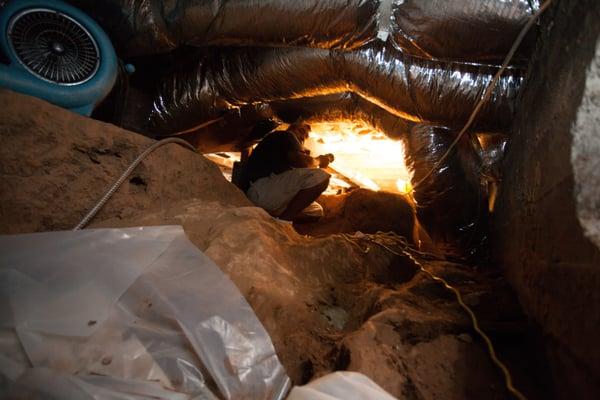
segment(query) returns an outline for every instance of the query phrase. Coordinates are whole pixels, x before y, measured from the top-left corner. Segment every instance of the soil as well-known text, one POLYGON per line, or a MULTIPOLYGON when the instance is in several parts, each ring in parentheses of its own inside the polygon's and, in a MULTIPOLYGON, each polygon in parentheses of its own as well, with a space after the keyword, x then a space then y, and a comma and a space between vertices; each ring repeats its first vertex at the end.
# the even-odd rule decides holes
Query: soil
MULTIPOLYGON (((470 398, 504 399, 507 395, 498 371, 493 367, 480 340, 473 333, 470 322, 449 292, 422 274, 407 257, 398 257, 370 240, 385 241, 390 248, 400 251, 399 241, 388 235, 332 235, 315 238, 299 235, 290 224, 275 220, 262 210, 254 207, 226 208, 196 200, 175 204, 170 210, 144 214, 127 220, 111 220, 99 222, 95 226, 115 227, 164 224, 181 224, 189 238, 227 273, 247 299, 270 334, 282 362, 296 385, 336 370, 362 371, 399 399, 470 398)), ((467 266, 431 259, 420 259, 429 269, 447 279, 463 291, 468 303, 476 310, 485 329, 500 336, 513 334, 512 327, 526 326, 518 307, 499 277, 480 275, 467 266)))
POLYGON ((321 196, 318 201, 323 206, 325 215, 318 222, 297 225, 296 229, 301 233, 311 234, 313 236, 321 234, 342 233, 352 233, 358 231, 365 233, 375 233, 379 231, 393 231, 407 238, 414 244, 418 243, 418 235, 416 231, 416 214, 415 207, 411 199, 400 194, 384 192, 376 192, 366 189, 357 189, 348 193, 334 196, 321 196))
MULTIPOLYGON (((470 321, 449 292, 422 273, 409 257, 394 254, 380 244, 400 254, 406 247, 398 236, 380 233, 330 234, 312 238, 298 233, 291 224, 274 219, 263 210, 251 206, 240 191, 224 179, 216 165, 194 153, 169 144, 145 160, 126 185, 117 192, 94 221, 91 227, 116 227, 167 224, 181 224, 189 238, 229 276, 245 296, 271 336, 280 359, 295 384, 302 384, 332 371, 350 370, 364 373, 399 399, 507 399, 501 375, 491 362, 480 339, 474 334, 470 321)), ((148 138, 70 113, 42 101, 0 90, 0 132, 4 140, 0 152, 0 234, 67 229, 73 227, 125 167, 152 142, 148 138)), ((501 276, 412 252, 419 262, 457 287, 478 316, 481 325, 499 345, 500 357, 517 353, 517 361, 532 360, 521 350, 530 328, 501 276)), ((517 384, 531 398, 542 398, 532 363, 526 363, 527 371, 518 370, 511 362, 517 384)))

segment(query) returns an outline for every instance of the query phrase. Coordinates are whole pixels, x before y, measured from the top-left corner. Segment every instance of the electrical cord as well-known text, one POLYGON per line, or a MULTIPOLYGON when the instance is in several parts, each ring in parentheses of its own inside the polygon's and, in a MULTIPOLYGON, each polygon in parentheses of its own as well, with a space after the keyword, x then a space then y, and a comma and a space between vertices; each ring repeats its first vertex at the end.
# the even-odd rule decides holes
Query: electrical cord
POLYGON ((553 0, 546 0, 542 6, 535 12, 524 27, 523 27, 505 58, 500 68, 496 73, 484 92, 483 95, 476 105, 473 111, 470 115, 466 123, 442 156, 434 165, 417 183, 412 186, 415 190, 434 173, 446 159, 467 131, 472 125, 484 104, 488 101, 500 78, 508 66, 518 48, 528 32, 540 16, 550 5, 553 0))
POLYGON ((480 327, 477 317, 471 308, 465 303, 459 290, 454 287, 445 280, 424 267, 411 253, 413 252, 423 257, 431 259, 440 259, 438 256, 412 249, 404 237, 391 233, 378 232, 374 235, 367 235, 363 234, 359 236, 349 237, 342 235, 343 238, 354 245, 363 253, 367 253, 370 248, 362 249, 355 239, 362 238, 369 242, 377 245, 394 255, 401 257, 407 257, 424 273, 433 280, 442 284, 445 288, 453 293, 462 309, 469 315, 474 329, 484 341, 487 347, 489 355, 494 364, 502 371, 505 381, 505 385, 507 389, 513 396, 519 400, 528 400, 514 385, 511 374, 503 362, 498 359, 495 349, 491 340, 487 335, 480 327), (383 237, 393 241, 402 245, 401 253, 397 252, 381 241, 374 239, 374 237, 383 237), (411 249, 410 253, 407 249, 411 249))
POLYGON ((138 165, 150 154, 161 146, 172 143, 176 143, 185 147, 195 152, 196 150, 191 144, 179 138, 168 138, 156 142, 150 146, 135 159, 122 174, 113 184, 104 195, 86 215, 72 230, 81 230, 90 222, 129 176, 138 165))

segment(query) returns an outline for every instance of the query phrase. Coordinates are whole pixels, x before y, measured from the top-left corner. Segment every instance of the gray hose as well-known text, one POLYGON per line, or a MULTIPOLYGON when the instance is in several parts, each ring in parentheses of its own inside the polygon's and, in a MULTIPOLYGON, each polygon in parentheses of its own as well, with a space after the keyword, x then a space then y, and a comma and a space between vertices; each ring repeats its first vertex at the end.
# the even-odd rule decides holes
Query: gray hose
POLYGON ((87 214, 72 230, 80 230, 88 224, 108 201, 139 164, 144 159, 156 149, 166 144, 173 143, 179 144, 195 152, 197 151, 191 144, 179 138, 172 137, 158 141, 150 146, 133 161, 123 173, 114 183, 104 195, 87 214))

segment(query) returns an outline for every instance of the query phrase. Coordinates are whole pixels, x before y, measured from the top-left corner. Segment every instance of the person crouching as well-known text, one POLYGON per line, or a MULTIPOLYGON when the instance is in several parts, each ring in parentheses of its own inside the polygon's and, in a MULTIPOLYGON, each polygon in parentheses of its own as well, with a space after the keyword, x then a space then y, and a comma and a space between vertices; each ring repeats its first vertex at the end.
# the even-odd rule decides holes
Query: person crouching
POLYGON ((330 174, 323 170, 335 159, 331 153, 313 158, 303 144, 307 138, 311 128, 308 124, 301 122, 295 122, 285 131, 275 131, 268 134, 255 148, 248 159, 244 167, 244 173, 251 184, 246 192, 249 199, 256 205, 264 209, 273 216, 286 220, 299 222, 317 219, 324 214, 322 207, 315 201, 329 184, 330 174))

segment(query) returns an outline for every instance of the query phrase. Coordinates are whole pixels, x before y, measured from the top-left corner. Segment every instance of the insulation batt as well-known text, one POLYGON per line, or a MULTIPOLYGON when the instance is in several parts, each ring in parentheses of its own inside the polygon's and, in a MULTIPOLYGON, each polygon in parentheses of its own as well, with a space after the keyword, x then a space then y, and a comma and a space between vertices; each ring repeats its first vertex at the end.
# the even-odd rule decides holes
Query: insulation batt
MULTIPOLYGON (((413 122, 424 122, 454 128, 463 125, 480 97, 483 89, 490 81, 497 67, 457 62, 436 61, 412 57, 390 48, 375 46, 350 52, 305 48, 273 49, 247 48, 220 48, 202 52, 196 64, 167 76, 160 86, 152 108, 149 112, 150 130, 157 134, 177 133, 215 118, 232 109, 247 105, 352 91, 394 115, 413 122)), ((493 92, 492 99, 483 107, 475 124, 477 128, 493 131, 501 130, 507 126, 512 115, 515 100, 523 79, 521 69, 509 69, 504 74, 493 92)))
POLYGON ((331 49, 355 49, 372 42, 391 39, 397 47, 412 55, 478 61, 502 58, 528 17, 539 8, 538 0, 102 0, 68 0, 73 4, 95 17, 108 32, 123 57, 163 53, 184 45, 202 46, 213 45, 260 46, 303 46, 331 49))

